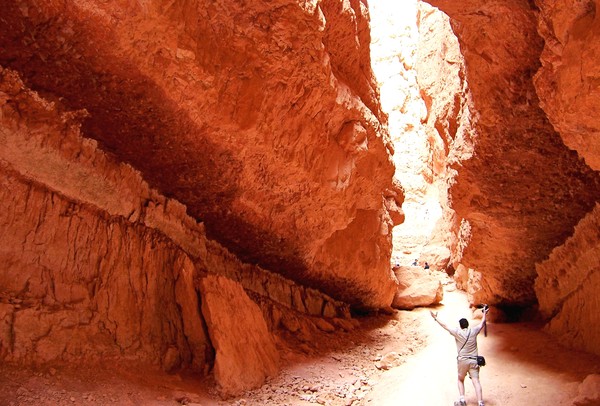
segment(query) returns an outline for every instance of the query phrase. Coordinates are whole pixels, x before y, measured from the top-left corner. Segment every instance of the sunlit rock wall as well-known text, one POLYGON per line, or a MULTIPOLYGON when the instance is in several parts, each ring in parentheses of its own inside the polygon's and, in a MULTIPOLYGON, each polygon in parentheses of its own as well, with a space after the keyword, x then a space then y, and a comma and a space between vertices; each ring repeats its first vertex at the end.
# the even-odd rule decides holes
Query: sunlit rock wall
POLYGON ((211 345, 203 327, 194 286, 195 266, 190 256, 203 255, 205 247, 202 227, 184 216, 185 208, 175 201, 167 199, 152 191, 131 167, 113 161, 97 149, 94 141, 84 140, 79 135, 79 113, 65 112, 26 89, 15 73, 0 67, 0 233, 2 240, 0 247, 0 356, 5 362, 34 363, 81 360, 91 361, 109 357, 127 356, 140 361, 161 365, 165 370, 187 366, 202 371, 211 363, 211 345))
POLYGON ((540 311, 545 319, 549 320, 547 330, 558 336, 564 344, 600 355, 600 329, 597 328, 600 322, 600 297, 597 292, 600 285, 600 203, 576 226, 574 235, 567 240, 565 244, 554 249, 548 259, 536 265, 538 276, 535 283, 535 290, 539 301, 540 311))
POLYGON ((600 105, 600 69, 598 63, 598 56, 600 52, 600 2, 592 0, 563 0, 557 1, 535 0, 536 5, 540 8, 538 30, 544 41, 544 47, 540 58, 541 66, 535 77, 536 90, 540 98, 541 105, 555 129, 561 136, 567 146, 577 151, 593 169, 600 170, 600 123, 598 119, 598 109, 600 105))
POLYGON ((461 258, 456 251, 456 219, 448 203, 448 184, 456 173, 449 168, 449 155, 454 164, 465 158, 465 151, 470 151, 464 140, 465 133, 472 130, 467 103, 467 88, 464 76, 464 65, 457 41, 451 31, 447 16, 427 4, 416 0, 404 1, 401 6, 391 0, 370 3, 372 20, 372 56, 374 69, 381 91, 382 108, 389 114, 389 131, 394 143, 395 153, 396 175, 405 192, 404 210, 407 220, 394 229, 394 265, 410 265, 416 259, 420 266, 427 262, 436 269, 445 269, 451 264, 451 258, 461 258))
POLYGON ((437 223, 431 232, 428 243, 422 253, 422 259, 438 269, 451 271, 457 268, 460 263, 466 243, 460 229, 461 222, 451 205, 451 201, 448 191, 453 184, 463 161, 470 159, 473 155, 477 116, 474 108, 465 70, 465 63, 458 41, 451 28, 448 16, 442 12, 426 3, 419 2, 417 20, 419 36, 415 67, 419 92, 425 104, 427 113, 423 120, 429 153, 428 168, 435 193, 431 193, 439 202, 441 215, 437 218, 432 214, 437 223))
POLYGON ((215 364, 226 365, 227 374, 216 374, 215 378, 224 395, 258 386, 276 370, 279 355, 273 344, 273 335, 290 329, 292 323, 309 333, 327 319, 334 329, 351 329, 349 304, 334 300, 321 292, 304 286, 252 264, 244 263, 218 243, 206 237, 204 226, 187 215, 185 206, 152 190, 137 171, 98 149, 96 142, 81 136, 80 121, 85 115, 85 111, 69 112, 58 102, 48 102, 26 87, 15 72, 0 67, 0 256, 0 360, 22 365, 64 362, 91 362, 110 359, 149 364, 171 371, 185 368, 206 374, 215 364), (217 305, 235 295, 236 309, 217 305), (227 334, 228 323, 245 327, 235 334, 227 334), (245 342, 243 354, 230 350, 240 342, 245 342), (213 288, 217 274, 220 288, 213 288))
MULTIPOLYGON (((419 95, 414 67, 415 53, 418 36, 416 20, 417 16, 417 1, 407 1, 399 5, 392 0, 380 0, 370 3, 371 27, 371 51, 373 68, 380 91, 382 108, 388 115, 388 125, 390 136, 394 144, 395 175, 404 190, 405 197, 402 208, 406 216, 405 222, 393 229, 393 265, 408 265, 420 256, 421 249, 426 243, 433 223, 425 214, 427 208, 425 203, 430 189, 431 178, 428 166, 428 146, 421 120, 425 114, 425 106, 419 95)), ((437 200, 433 200, 433 205, 437 205, 437 200)))
POLYGON ((334 297, 364 308, 390 305, 395 287, 389 264, 392 224, 401 222, 402 192, 392 182, 394 170, 390 155, 392 150, 370 68, 368 13, 365 2, 335 0, 250 2, 193 0, 181 2, 157 0, 143 2, 87 0, 83 1, 21 1, 0 3, 0 65, 16 70, 29 87, 50 101, 59 100, 66 109, 88 111, 80 129, 85 137, 97 140, 100 148, 140 171, 152 187, 186 205, 191 216, 203 222, 208 236, 218 241, 245 262, 255 264, 313 287, 318 287, 334 297))
POLYGON ((562 244, 573 232, 574 227, 593 207, 600 195, 600 178, 577 154, 566 146, 541 107, 532 79, 539 69, 544 42, 538 33, 537 11, 533 2, 508 0, 492 1, 469 0, 460 2, 445 0, 430 0, 429 2, 449 15, 452 28, 458 39, 466 65, 465 72, 478 118, 472 158, 461 163, 455 183, 450 190, 452 205, 460 219, 465 219, 461 233, 469 242, 462 259, 463 266, 473 270, 470 299, 474 303, 486 302, 508 307, 533 305, 537 301, 534 289, 535 264, 547 258, 553 248, 562 244))

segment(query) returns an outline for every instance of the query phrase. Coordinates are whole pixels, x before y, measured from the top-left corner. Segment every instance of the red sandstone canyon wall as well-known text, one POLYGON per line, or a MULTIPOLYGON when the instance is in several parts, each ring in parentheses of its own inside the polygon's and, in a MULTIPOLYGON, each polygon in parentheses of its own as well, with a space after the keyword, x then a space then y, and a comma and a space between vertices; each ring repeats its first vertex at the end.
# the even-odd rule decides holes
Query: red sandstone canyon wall
POLYGON ((548 259, 538 264, 536 268, 538 276, 535 283, 535 288, 542 314, 548 321, 547 330, 560 337, 562 343, 589 352, 600 354, 600 331, 597 327, 600 320, 598 309, 600 308, 600 297, 597 293, 600 282, 600 202, 576 227, 573 235, 562 245, 554 249, 548 259))
POLYGON ((597 112, 600 105, 598 58, 600 47, 600 25, 598 13, 600 2, 592 0, 579 1, 569 0, 553 1, 537 0, 535 3, 539 9, 538 30, 544 41, 544 47, 540 58, 541 66, 535 76, 535 86, 541 105, 553 126, 568 147, 577 151, 591 168, 600 171, 600 125, 597 118, 597 112))
POLYGON ((242 260, 273 271, 360 307, 382 307, 390 304, 395 286, 390 267, 391 227, 401 221, 402 192, 392 182, 394 170, 390 155, 392 148, 370 70, 368 12, 365 2, 329 0, 316 3, 281 0, 270 2, 202 1, 172 2, 155 0, 150 2, 58 1, 3 2, 0 6, 0 65, 17 71, 27 86, 49 101, 59 101, 66 110, 87 112, 80 128, 84 137, 97 140, 100 148, 139 170, 152 187, 184 204, 190 216, 202 222, 209 237, 220 242, 242 260))
POLYGON ((452 205, 459 217, 466 220, 460 231, 468 243, 461 264, 471 269, 470 300, 474 303, 487 302, 509 308, 536 304, 537 300, 534 285, 536 274, 535 264, 546 259, 554 247, 562 245, 573 232, 574 227, 594 206, 600 195, 600 177, 581 158, 564 143, 553 118, 549 118, 534 86, 534 78, 541 66, 540 60, 545 44, 538 32, 538 13, 534 4, 527 1, 458 1, 432 0, 431 4, 448 14, 466 62, 466 76, 478 118, 475 128, 476 137, 473 141, 473 157, 460 165, 456 182, 450 189, 452 205))
MULTIPOLYGON (((568 147, 576 151, 592 169, 600 170, 600 142, 597 112, 600 107, 598 56, 600 29, 597 1, 541 1, 535 1, 539 9, 538 31, 544 40, 544 47, 540 58, 541 66, 534 78, 536 91, 540 98, 540 104, 554 127, 568 147)), ((550 321, 546 328, 568 345, 600 355, 600 337, 596 327, 600 321, 597 291, 600 287, 598 252, 600 241, 598 218, 599 209, 597 204, 577 225, 573 234, 563 245, 555 248, 546 260, 537 265, 536 292, 543 316, 550 321)))
POLYGON ((450 271, 460 263, 464 242, 458 239, 460 222, 451 206, 448 189, 453 182, 461 162, 472 157, 476 116, 465 72, 465 65, 458 41, 451 28, 448 16, 426 3, 415 1, 404 1, 400 8, 392 1, 380 1, 369 4, 372 23, 372 57, 374 70, 380 87, 382 108, 389 114, 388 126, 395 148, 396 175, 406 194, 403 207, 407 219, 394 229, 393 263, 398 266, 412 264, 415 259, 421 264, 427 262, 433 269, 450 271))
POLYGON ((441 208, 441 213, 423 251, 423 260, 438 269, 451 271, 461 263, 464 249, 467 244, 461 233, 461 219, 456 216, 449 191, 450 186, 454 184, 464 161, 471 159, 474 153, 474 141, 477 137, 477 125, 478 115, 474 106, 466 72, 465 62, 457 39, 452 30, 448 16, 426 3, 420 3, 417 22, 419 30, 419 39, 415 67, 419 92, 425 104, 427 113, 423 121, 429 147, 428 166, 429 178, 441 208))
POLYGON ((15 72, 0 68, 0 141, 1 211, 0 286, 2 302, 0 354, 4 360, 29 363, 83 359, 91 360, 124 355, 135 356, 138 360, 161 364, 166 370, 189 365, 202 371, 211 361, 211 345, 200 322, 196 297, 177 295, 175 291, 193 289, 193 279, 185 278, 185 274, 194 272, 195 267, 184 247, 189 247, 191 255, 199 255, 202 250, 202 228, 178 221, 181 205, 152 192, 131 167, 113 161, 96 149, 95 142, 80 138, 78 114, 62 111, 25 87, 15 72), (190 317, 185 321, 181 310, 190 317))
POLYGON ((295 331, 299 340, 310 340, 311 332, 324 326, 332 330, 353 328, 348 304, 337 301, 317 291, 251 264, 244 263, 218 243, 207 238, 204 225, 187 215, 185 206, 151 189, 136 170, 100 150, 95 141, 82 137, 81 121, 87 113, 67 111, 58 101, 50 102, 26 87, 15 71, 0 68, 0 236, 0 358, 4 362, 27 364, 123 359, 159 366, 168 371, 186 368, 205 374, 215 368, 215 378, 223 394, 230 395, 260 384, 277 370, 280 348, 275 348, 275 336, 295 331), (230 350, 238 340, 245 342, 244 353, 230 350), (222 335, 231 324, 241 328, 237 334, 222 335), (230 306, 218 305, 227 299, 230 306))

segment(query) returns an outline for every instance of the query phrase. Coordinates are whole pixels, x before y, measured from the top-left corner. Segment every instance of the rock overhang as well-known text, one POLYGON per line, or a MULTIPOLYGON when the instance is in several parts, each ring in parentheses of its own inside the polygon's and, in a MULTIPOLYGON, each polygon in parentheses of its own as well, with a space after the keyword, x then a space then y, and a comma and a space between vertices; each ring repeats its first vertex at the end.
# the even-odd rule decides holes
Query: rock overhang
POLYGON ((402 192, 392 183, 393 167, 390 157, 391 148, 368 62, 368 24, 364 9, 330 0, 317 7, 304 7, 294 2, 281 1, 275 4, 223 2, 216 4, 199 1, 185 5, 165 5, 158 1, 142 6, 90 1, 82 3, 52 2, 3 4, 1 65, 17 70, 27 84, 48 100, 56 100, 67 109, 88 112, 81 128, 84 136, 98 140, 102 148, 140 171, 153 187, 185 204, 192 216, 205 223, 207 233, 249 263, 255 263, 312 286, 322 287, 333 296, 358 305, 385 306, 391 302, 393 282, 389 268, 390 233, 402 200, 402 192), (342 25, 355 28, 345 40, 334 27, 342 25), (346 39, 351 45, 348 52, 343 45, 346 39))

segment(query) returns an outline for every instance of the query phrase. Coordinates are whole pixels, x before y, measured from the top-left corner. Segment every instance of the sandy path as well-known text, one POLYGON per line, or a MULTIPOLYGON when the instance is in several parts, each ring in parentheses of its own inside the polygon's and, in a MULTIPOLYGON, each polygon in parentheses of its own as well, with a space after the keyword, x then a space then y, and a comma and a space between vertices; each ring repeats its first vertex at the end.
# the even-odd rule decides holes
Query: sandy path
MULTIPOLYGON (((480 354, 486 356, 487 364, 481 371, 480 376, 486 405, 491 406, 531 405, 548 406, 570 405, 577 394, 577 386, 589 373, 600 373, 600 358, 563 348, 553 339, 539 330, 539 325, 520 324, 489 324, 487 338, 481 333, 478 338, 480 354)), ((459 395, 456 384, 455 359, 456 350, 454 339, 432 320, 427 309, 414 310, 422 322, 422 332, 428 344, 401 366, 384 373, 379 384, 373 388, 367 399, 367 403, 380 406, 393 405, 452 405, 459 395)), ((459 318, 465 317, 471 320, 465 295, 459 292, 446 293, 443 306, 438 307, 440 318, 449 324, 457 322, 459 318)), ((476 396, 471 382, 467 377, 465 385, 468 404, 477 405, 476 396)))
MULTIPOLYGON (((41 405, 65 406, 70 405, 121 405, 176 406, 184 404, 199 406, 249 405, 298 406, 322 405, 335 406, 441 406, 452 405, 457 396, 454 339, 431 318, 428 308, 385 315, 373 315, 360 319, 361 327, 352 332, 320 333, 312 338, 311 345, 315 349, 308 352, 289 351, 284 357, 287 361, 280 374, 258 389, 236 399, 219 400, 209 380, 177 375, 167 375, 151 370, 87 367, 83 365, 67 368, 27 370, 0 365, 0 406, 41 405), (400 355, 398 365, 387 370, 378 370, 378 359, 393 352, 400 355)), ((479 336, 480 353, 486 356, 488 363, 480 372, 486 406, 571 406, 580 382, 589 374, 600 373, 600 357, 565 349, 554 339, 540 331, 539 326, 528 324, 489 324, 487 337, 479 336)), ((457 322, 460 317, 472 318, 463 292, 446 292, 443 304, 437 308, 440 317, 448 323, 457 322)), ((465 383, 468 405, 476 405, 474 390, 468 378, 465 383)))
MULTIPOLYGON (((456 349, 453 338, 432 319, 429 313, 429 309, 417 309, 412 312, 417 314, 422 323, 420 332, 428 344, 414 355, 408 358, 407 362, 384 373, 379 384, 375 386, 369 396, 365 399, 367 403, 383 406, 392 405, 451 405, 457 394, 455 378, 455 355, 456 349)), ((454 319, 459 320, 453 315, 464 315, 468 310, 468 305, 461 295, 455 294, 450 295, 446 294, 445 305, 439 311, 439 317, 447 323, 454 319)))

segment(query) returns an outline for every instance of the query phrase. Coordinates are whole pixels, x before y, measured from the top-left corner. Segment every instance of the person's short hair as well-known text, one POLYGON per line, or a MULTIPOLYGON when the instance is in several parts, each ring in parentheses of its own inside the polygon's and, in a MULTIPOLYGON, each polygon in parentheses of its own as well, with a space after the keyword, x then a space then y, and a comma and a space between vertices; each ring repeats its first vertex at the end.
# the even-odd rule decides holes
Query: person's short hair
POLYGON ((463 329, 467 328, 469 325, 469 323, 467 319, 463 318, 459 320, 460 327, 463 329))

